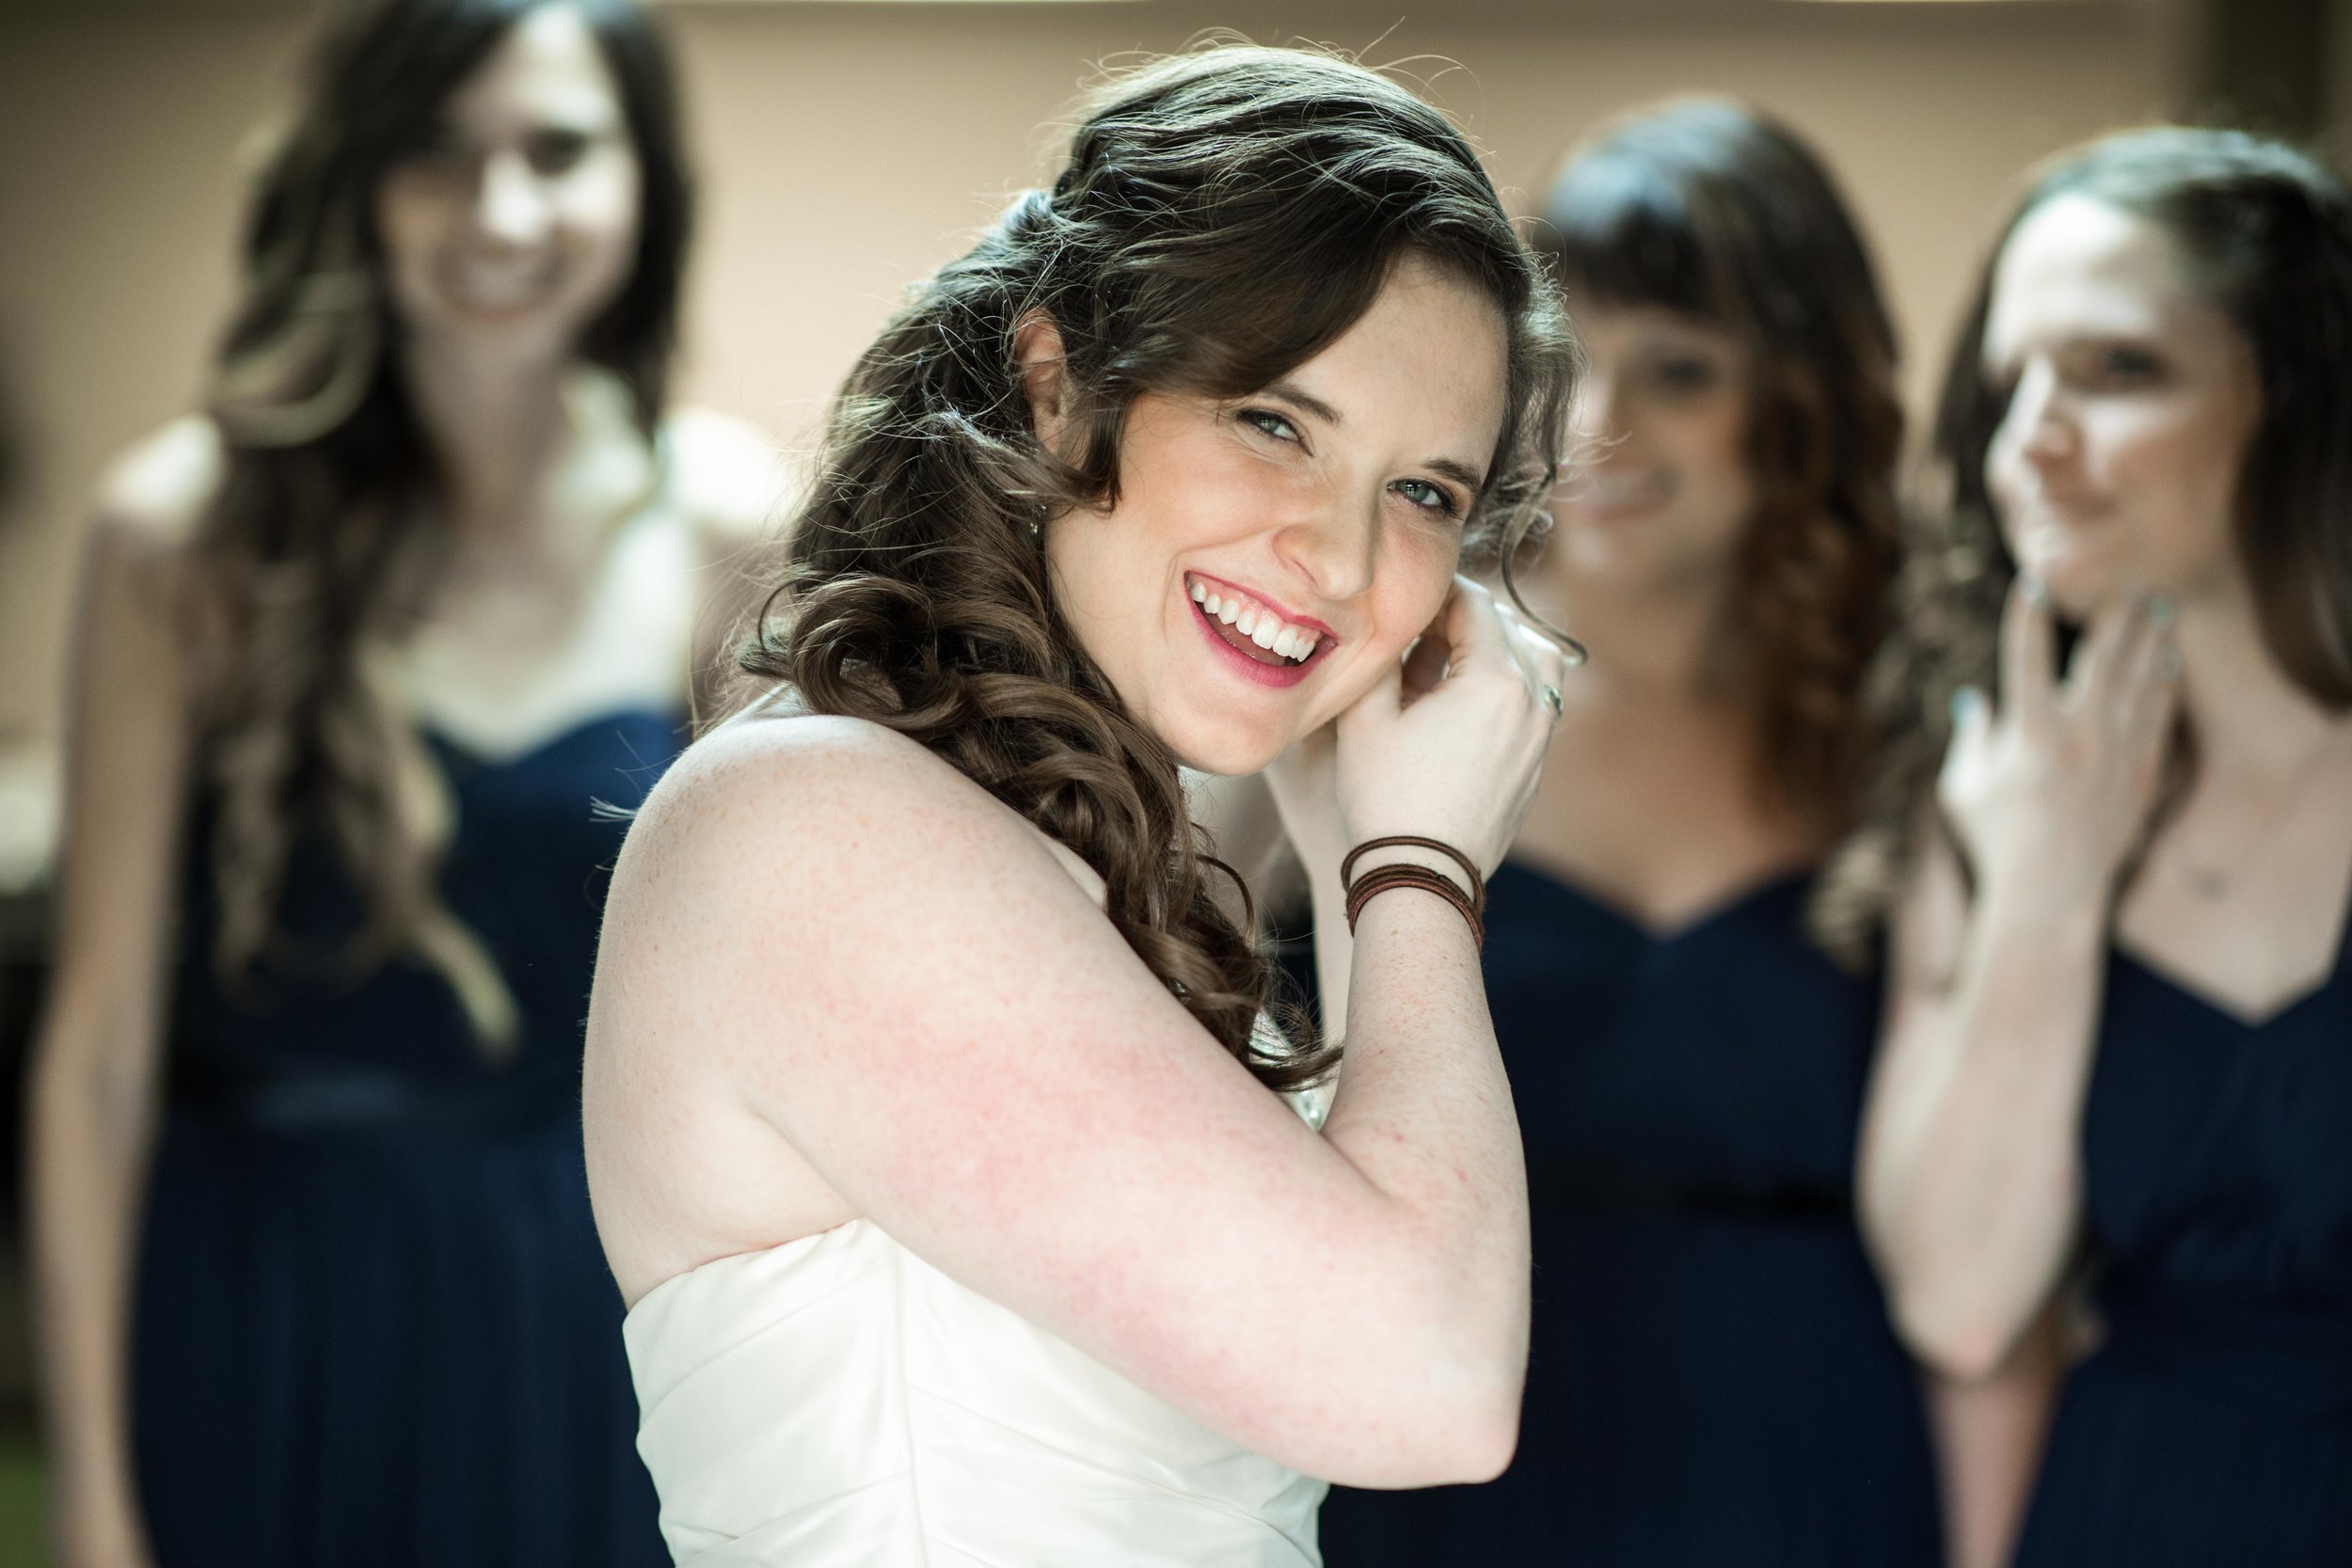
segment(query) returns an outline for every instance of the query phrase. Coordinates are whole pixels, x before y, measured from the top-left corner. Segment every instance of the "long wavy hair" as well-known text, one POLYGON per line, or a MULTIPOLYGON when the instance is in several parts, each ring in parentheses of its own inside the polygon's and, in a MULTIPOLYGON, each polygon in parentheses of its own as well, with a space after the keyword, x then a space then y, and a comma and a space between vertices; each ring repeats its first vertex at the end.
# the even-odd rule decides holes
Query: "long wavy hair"
POLYGON ((317 956, 278 927, 278 908, 290 850, 300 834, 326 830, 363 895, 364 924, 337 957, 356 975, 402 952, 421 958, 449 978, 487 1048, 510 1043, 516 1023, 511 998, 483 946, 443 906, 435 884, 448 811, 412 725, 385 700, 362 651, 413 617, 447 550, 438 519, 441 476, 391 352, 402 331, 386 283, 372 202, 387 172, 427 144, 447 98, 526 14, 548 3, 572 5, 587 23, 615 82, 643 174, 637 254, 625 285, 586 329, 578 351, 628 387, 639 424, 650 433, 662 406, 691 207, 670 66, 656 29, 629 0, 341 0, 326 12, 293 118, 258 174, 242 239, 242 293, 218 355, 207 408, 224 444, 225 475, 193 538, 189 562, 201 623, 201 758, 216 805, 208 847, 222 915, 213 962, 226 984, 244 986, 258 960, 312 961, 317 956))
MULTIPOLYGON (((1986 453, 2008 407, 2010 389, 1986 379, 1981 352, 1999 257, 2021 223, 2059 197, 2084 197, 2152 223, 2174 247, 2190 286, 2233 322, 2255 354, 2263 413, 2244 457, 2233 499, 2233 535, 2269 654, 2298 687, 2330 709, 2352 708, 2352 194, 2326 166, 2288 145, 2234 131, 2166 127, 2116 134, 2062 155, 2039 171, 1993 245, 1950 355, 1934 431, 1931 503, 1918 510, 1919 532, 1899 582, 1897 629, 1872 679, 1877 752, 1862 821, 1834 861, 1818 913, 1826 931, 1850 952, 1867 952, 1910 873, 1950 734, 1950 699, 1964 686, 1997 695, 1997 625, 2017 567, 2004 539, 1984 473, 1986 453)), ((2174 751, 2167 797, 2176 800, 2186 783, 2193 738, 2184 734, 2174 751)))
POLYGON ((1900 538, 1896 480, 1903 433, 1895 335, 1867 247, 1830 175, 1804 142, 1772 119, 1734 103, 1691 99, 1646 110, 1609 126, 1572 154, 1549 195, 1539 242, 1554 260, 1572 318, 1581 307, 1655 307, 1708 322, 1742 343, 1750 372, 1746 455, 1756 499, 1740 545, 1740 579, 1722 635, 1755 706, 1762 794, 1836 834, 1851 819, 1867 748, 1862 680, 1884 631, 1885 598, 1900 538))
POLYGON ((1335 1047, 1273 1040, 1254 1027, 1273 982, 1251 936, 1219 908, 1170 751, 1136 721, 1073 635, 1050 588, 1040 527, 1055 515, 1116 500, 1121 422, 1137 395, 1164 391, 1230 398, 1260 389, 1318 354, 1361 318, 1402 260, 1422 257, 1493 301, 1508 326, 1506 415, 1487 483, 1466 525, 1470 546, 1516 546, 1535 525, 1554 474, 1574 350, 1536 261, 1515 230, 1468 140, 1437 111, 1375 71, 1312 52, 1231 45, 1164 60, 1114 79, 1086 102, 1055 185, 1021 195, 970 253, 923 282, 852 372, 833 408, 818 471, 792 527, 779 594, 741 661, 752 673, 788 685, 811 709, 868 719, 918 740, 1087 862, 1105 881, 1107 915, 1138 956, 1211 1033, 1270 1086, 1295 1087, 1327 1069, 1335 1047), (1063 340, 1069 453, 1059 457, 1038 439, 1019 381, 1012 338, 1033 313, 1051 319, 1063 340))

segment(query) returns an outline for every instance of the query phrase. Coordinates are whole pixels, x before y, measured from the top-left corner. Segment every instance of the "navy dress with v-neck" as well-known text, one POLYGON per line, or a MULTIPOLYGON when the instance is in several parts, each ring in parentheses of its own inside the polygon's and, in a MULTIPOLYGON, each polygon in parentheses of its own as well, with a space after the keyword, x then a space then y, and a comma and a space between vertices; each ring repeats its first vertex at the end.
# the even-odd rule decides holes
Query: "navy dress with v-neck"
POLYGON ((1505 1476, 1486 1486, 1400 1493, 1335 1491, 1323 1517, 1330 1568, 1607 1565, 1611 1568, 1913 1568, 1940 1560, 1939 1511, 1916 1373, 1894 1337, 1851 1216, 1852 1153, 1878 1014, 1876 984, 1844 974, 1806 938, 1806 875, 1777 878, 1672 934, 1653 935, 1572 885, 1510 863, 1492 879, 1484 970, 1527 1148, 1535 1263, 1533 1337, 1519 1450, 1505 1476))
POLYGON ((323 833, 299 838, 286 872, 279 921, 300 950, 260 966, 248 986, 225 988, 210 961, 219 914, 208 851, 211 801, 196 801, 188 840, 180 943, 167 1020, 168 1088, 137 1268, 132 1378, 133 1430, 141 1501, 160 1568, 657 1568, 667 1563, 650 1481, 633 1450, 638 1413, 621 1340, 622 1307, 589 1212, 579 1108, 582 1037, 606 879, 626 828, 596 803, 636 804, 675 752, 681 727, 674 714, 632 711, 599 717, 516 758, 492 762, 432 736, 456 804, 456 827, 439 870, 444 901, 493 955, 523 1020, 511 1058, 486 1057, 438 973, 398 959, 354 982, 331 959, 361 917, 358 895, 323 833))
POLYGON ((2314 990, 2258 1023, 2240 1020, 2125 953, 2112 954, 2083 1130, 2086 1227, 2094 1262, 2105 1340, 2068 1378, 2017 1560, 2021 1568, 2342 1567, 2352 1562, 2352 919, 2329 976, 2314 990))

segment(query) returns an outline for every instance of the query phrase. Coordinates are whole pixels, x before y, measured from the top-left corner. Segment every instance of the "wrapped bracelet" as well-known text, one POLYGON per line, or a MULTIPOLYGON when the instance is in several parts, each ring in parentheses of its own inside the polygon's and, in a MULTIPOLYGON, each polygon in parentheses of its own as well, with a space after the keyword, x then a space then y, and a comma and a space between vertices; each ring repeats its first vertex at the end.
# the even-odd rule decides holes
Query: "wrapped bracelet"
POLYGON ((1435 839, 1402 835, 1367 841, 1352 849, 1341 863, 1341 879, 1345 892, 1345 918, 1352 933, 1363 905, 1380 893, 1404 886, 1433 893, 1454 905, 1470 927, 1475 946, 1484 946, 1485 881, 1475 863, 1458 849, 1435 839), (1377 866, 1352 881, 1348 879, 1361 854, 1383 847, 1415 847, 1430 849, 1447 855, 1462 867, 1470 882, 1468 892, 1451 877, 1418 863, 1403 862, 1377 866))

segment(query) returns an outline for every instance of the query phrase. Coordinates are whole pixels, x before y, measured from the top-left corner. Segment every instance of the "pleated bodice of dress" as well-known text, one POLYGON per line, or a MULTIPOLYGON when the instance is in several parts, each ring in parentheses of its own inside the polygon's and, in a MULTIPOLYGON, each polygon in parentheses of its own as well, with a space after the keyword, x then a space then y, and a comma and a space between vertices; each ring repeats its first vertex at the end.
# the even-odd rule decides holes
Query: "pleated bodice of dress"
POLYGON ((662 1560, 652 1489, 631 1449, 636 1412, 620 1342, 621 1307, 592 1223, 578 1115, 581 1035, 607 877, 626 828, 596 802, 635 803, 675 751, 683 724, 671 712, 623 710, 586 720, 518 755, 490 759, 428 732, 456 815, 438 872, 441 896, 493 957, 521 1022, 509 1055, 484 1053, 450 984, 423 963, 400 958, 355 979, 331 960, 364 917, 364 902, 324 833, 299 836, 289 859, 278 915, 297 950, 259 965, 246 988, 225 988, 211 963, 219 905, 208 854, 212 799, 193 802, 168 1022, 167 1094, 149 1182, 134 1307, 132 1406, 141 1504, 164 1568, 651 1568, 662 1560))
POLYGON ((2242 1021, 2126 953, 2112 954, 2083 1129, 2086 1227, 2094 1260, 2104 1343, 2068 1378, 2017 1560, 2025 1568, 2210 1568, 2221 1564, 2330 1568, 2352 1562, 2352 925, 2331 973, 2317 988, 2262 1021, 2242 1021))
POLYGON ((722 1258, 658 1286, 631 1309, 624 1331, 643 1413, 639 1451, 656 1481, 663 1532, 679 1565, 712 1568, 1314 1568, 1315 1514, 1326 1487, 1223 1438, 1062 1340, 926 1264, 874 1224, 862 1219, 771 1249, 722 1258))

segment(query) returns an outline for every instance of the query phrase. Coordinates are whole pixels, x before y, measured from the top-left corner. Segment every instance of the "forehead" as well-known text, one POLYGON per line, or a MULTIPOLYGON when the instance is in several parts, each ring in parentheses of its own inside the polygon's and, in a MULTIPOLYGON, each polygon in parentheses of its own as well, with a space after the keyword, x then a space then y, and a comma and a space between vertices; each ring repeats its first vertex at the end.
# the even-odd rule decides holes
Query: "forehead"
POLYGON ((2189 288, 2174 244, 2153 223, 2090 198, 2070 195, 2057 198, 2031 212, 2014 230, 1998 256, 1983 349, 1988 359, 1999 360, 2082 337, 2201 334, 2228 330, 2226 321, 2189 288))
POLYGON ((571 5, 542 6, 523 15, 450 97, 447 114, 460 124, 487 126, 521 119, 599 124, 618 118, 617 88, 601 50, 583 16, 571 5))
POLYGON ((1452 436, 1478 446, 1482 463, 1503 418, 1508 333, 1501 309, 1488 295, 1423 261, 1409 258, 1399 265, 1363 317, 1290 378, 1343 410, 1349 423, 1387 419, 1441 438, 1452 436))

